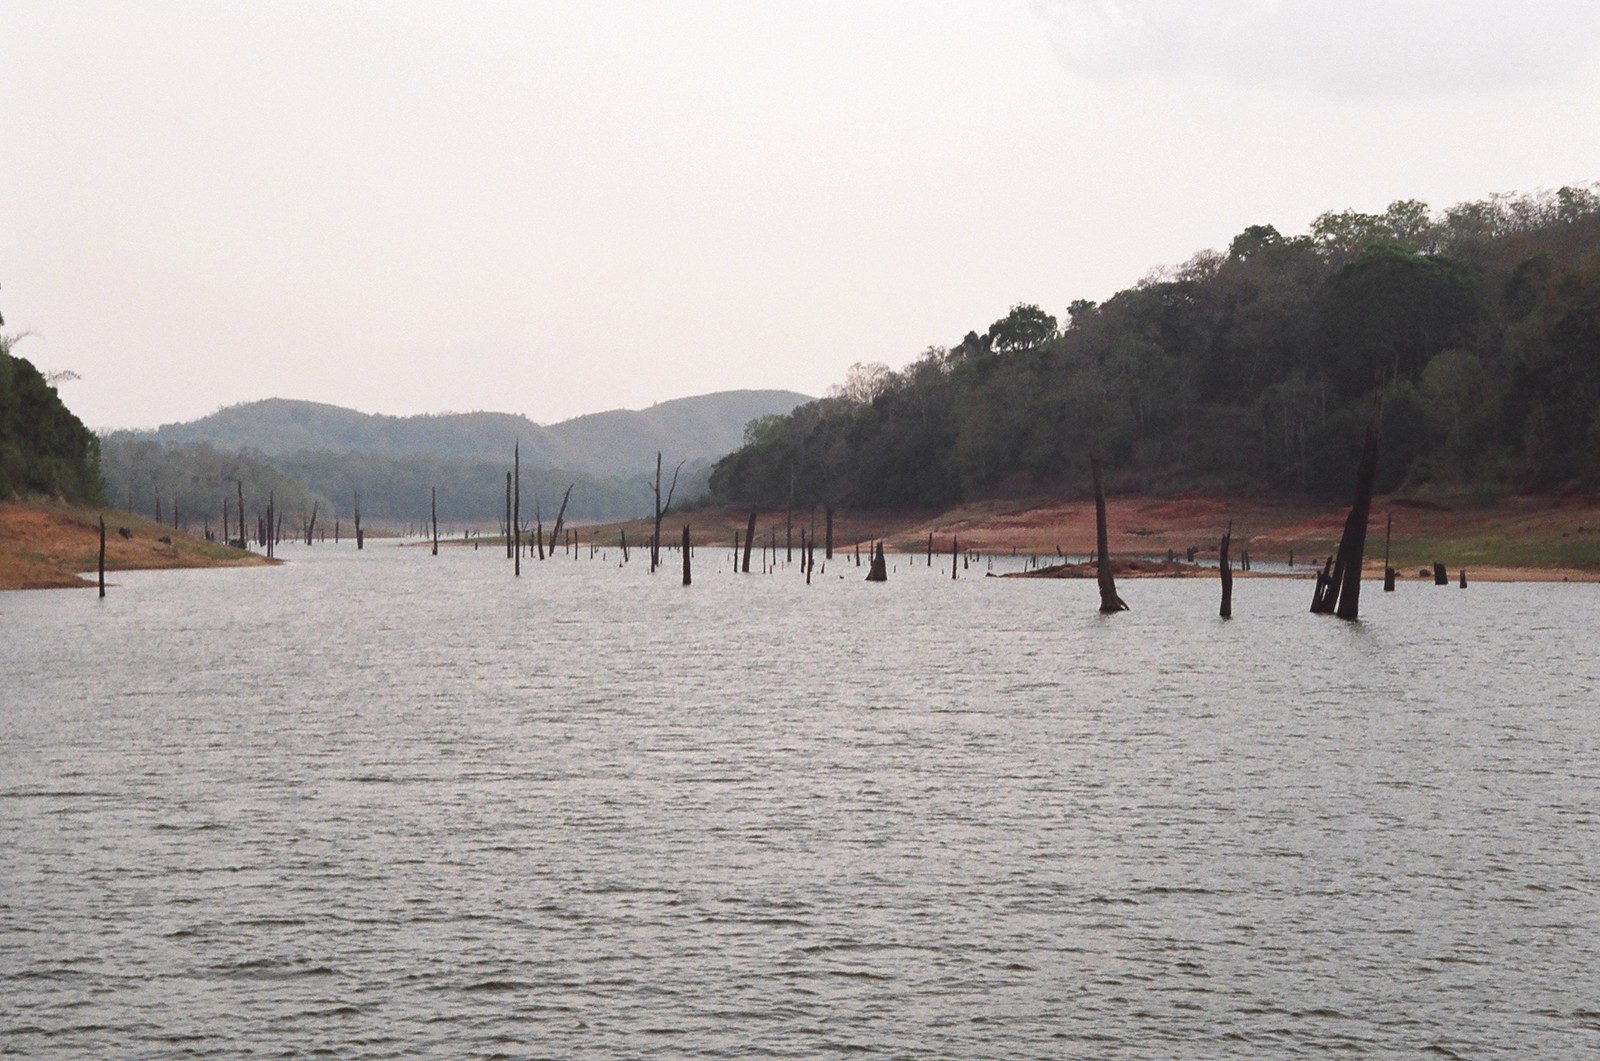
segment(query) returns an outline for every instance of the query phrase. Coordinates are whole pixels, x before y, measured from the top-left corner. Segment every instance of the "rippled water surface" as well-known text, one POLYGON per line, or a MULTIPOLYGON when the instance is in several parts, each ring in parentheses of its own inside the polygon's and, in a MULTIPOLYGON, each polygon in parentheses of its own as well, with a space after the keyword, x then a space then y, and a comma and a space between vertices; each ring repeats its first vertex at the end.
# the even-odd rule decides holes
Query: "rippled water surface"
POLYGON ((1362 623, 1308 615, 1306 582, 1240 581, 1231 623, 1218 620, 1213 581, 1125 582, 1130 613, 1101 618, 1093 583, 951 578, 899 560, 886 586, 837 561, 808 586, 796 571, 736 577, 723 552, 702 551, 693 587, 616 558, 529 562, 516 580, 502 552, 405 548, 289 547, 281 569, 123 574, 104 602, 85 592, 0 593, 0 1051, 33 1057, 418 1056, 996 1057, 1593 1056, 1600 1052, 1600 586, 1367 587, 1362 623))

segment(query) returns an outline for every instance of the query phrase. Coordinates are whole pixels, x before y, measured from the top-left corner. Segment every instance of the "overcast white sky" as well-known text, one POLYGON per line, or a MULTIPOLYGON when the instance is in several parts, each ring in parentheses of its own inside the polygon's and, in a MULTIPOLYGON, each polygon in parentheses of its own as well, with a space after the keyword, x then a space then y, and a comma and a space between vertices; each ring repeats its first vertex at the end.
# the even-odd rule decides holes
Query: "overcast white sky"
POLYGON ((0 9, 0 309, 23 357, 83 376, 60 390, 90 427, 154 426, 267 396, 302 398, 392 414, 490 409, 544 421, 721 389, 777 387, 820 394, 858 360, 902 364, 1032 301, 1061 317, 1073 298, 1100 299, 1258 222, 1301 233, 1323 209, 1379 210, 1396 198, 1421 198, 1438 209, 1470 198, 1600 179, 1600 9, 1592 0, 938 0, 766 2, 101 2, 5 0, 0 9))

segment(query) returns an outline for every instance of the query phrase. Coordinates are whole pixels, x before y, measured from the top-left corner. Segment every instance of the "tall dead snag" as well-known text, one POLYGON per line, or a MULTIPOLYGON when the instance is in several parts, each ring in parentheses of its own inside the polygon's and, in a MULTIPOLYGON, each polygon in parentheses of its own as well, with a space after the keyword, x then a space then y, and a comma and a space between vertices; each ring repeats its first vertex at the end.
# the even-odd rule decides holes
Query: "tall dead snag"
POLYGON ((691 586, 691 553, 690 526, 685 524, 682 531, 681 551, 682 555, 682 585, 691 586))
POLYGON ((1358 469, 1355 497, 1343 531, 1331 574, 1325 581, 1319 580, 1320 595, 1315 595, 1311 611, 1319 613, 1334 613, 1341 619, 1356 620, 1359 615, 1360 584, 1366 534, 1376 470, 1379 415, 1375 415, 1367 429, 1358 469))
POLYGON ((620 531, 620 545, 622 556, 622 561, 625 565, 629 559, 629 553, 626 536, 626 530, 620 531))
POLYGON ((512 524, 514 567, 514 577, 520 577, 521 543, 520 502, 520 441, 514 443, 514 478, 512 516, 512 524))
POLYGON ((432 533, 432 556, 438 556, 438 530, 437 519, 436 486, 430 489, 430 513, 432 533))
POLYGON ((750 567, 751 555, 756 528, 757 510, 753 508, 749 517, 745 534, 741 569, 742 573, 749 573, 750 567))
POLYGON ((957 576, 957 570, 959 559, 959 541, 958 536, 953 536, 952 541, 952 580, 956 580, 957 576))
POLYGON ((104 598, 106 594, 105 574, 106 528, 103 514, 99 519, 98 589, 99 598, 104 598))
POLYGON ((651 543, 650 573, 654 573, 659 565, 659 558, 662 520, 668 514, 683 461, 680 461, 674 473, 665 504, 661 500, 661 481, 662 455, 658 450, 654 492, 655 502, 654 531, 651 543))
POLYGON ((878 541, 875 546, 866 580, 870 582, 887 582, 887 570, 882 541, 878 541))
POLYGON ((361 518, 359 504, 359 495, 358 491, 353 491, 353 516, 355 531, 355 536, 358 550, 364 549, 364 534, 361 525, 361 518))
POLYGON ((825 507, 825 560, 833 559, 834 546, 833 525, 834 508, 830 505, 825 507))
POLYGON ((1233 576, 1229 554, 1231 539, 1231 521, 1221 539, 1219 551, 1219 564, 1221 583, 1221 592, 1220 617, 1226 619, 1231 618, 1231 602, 1233 583, 1233 576))
POLYGON ((1111 614, 1128 609, 1128 605, 1119 597, 1116 591, 1112 566, 1108 554, 1108 536, 1105 500, 1099 460, 1091 456, 1090 461, 1096 505, 1097 537, 1097 580, 1101 598, 1100 613, 1111 614))
POLYGON ((319 508, 319 503, 314 501, 312 511, 308 522, 306 526, 306 544, 311 546, 319 508))
POLYGON ((1391 564, 1391 557, 1390 548, 1392 533, 1392 514, 1387 517, 1386 524, 1384 567, 1385 571, 1383 587, 1385 592, 1393 592, 1395 588, 1396 576, 1395 568, 1391 564))

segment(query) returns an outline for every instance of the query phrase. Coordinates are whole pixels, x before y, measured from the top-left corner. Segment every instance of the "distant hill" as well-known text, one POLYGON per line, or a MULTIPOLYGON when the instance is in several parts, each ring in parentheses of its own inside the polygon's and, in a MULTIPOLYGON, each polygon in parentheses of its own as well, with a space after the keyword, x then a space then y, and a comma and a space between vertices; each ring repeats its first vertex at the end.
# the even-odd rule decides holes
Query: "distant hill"
POLYGON ((232 406, 192 422, 164 425, 146 436, 164 443, 203 442, 223 450, 254 450, 270 457, 302 453, 358 453, 390 457, 425 457, 437 460, 505 460, 518 442, 528 466, 568 470, 595 476, 637 475, 659 450, 675 462, 711 460, 739 448, 747 422, 767 415, 786 414, 810 398, 792 391, 738 390, 672 400, 642 410, 616 410, 583 416, 545 427, 516 414, 481 412, 400 417, 368 414, 328 404, 275 398, 232 406))
POLYGON ((142 512, 180 513, 183 519, 220 521, 229 483, 242 482, 248 508, 273 493, 284 512, 310 511, 314 503, 331 518, 349 518, 358 491, 364 516, 391 522, 424 518, 436 488, 441 520, 497 522, 504 508, 504 477, 511 464, 513 446, 521 443, 524 513, 552 518, 567 485, 573 486, 569 520, 629 519, 647 512, 651 502, 646 483, 659 450, 669 470, 684 461, 678 497, 686 500, 703 494, 712 461, 743 444, 745 425, 754 418, 787 413, 810 399, 794 392, 745 390, 678 399, 637 411, 617 410, 584 416, 546 427, 518 415, 486 412, 399 417, 367 414, 327 404, 273 398, 229 407, 194 422, 165 425, 153 432, 115 432, 102 439, 106 484, 112 498, 142 512))

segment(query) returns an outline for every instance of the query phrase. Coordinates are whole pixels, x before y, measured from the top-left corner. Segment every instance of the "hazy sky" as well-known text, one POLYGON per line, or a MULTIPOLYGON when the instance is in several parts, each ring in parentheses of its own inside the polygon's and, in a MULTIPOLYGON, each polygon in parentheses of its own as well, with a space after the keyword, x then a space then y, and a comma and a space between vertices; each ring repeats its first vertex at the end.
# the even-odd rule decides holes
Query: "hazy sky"
POLYGON ((0 5, 0 309, 23 357, 83 376, 60 390, 90 427, 153 426, 266 396, 305 398, 390 414, 488 409, 524 413, 541 422, 721 389, 774 387, 821 394, 859 360, 904 365, 930 344, 950 344, 1028 301, 1061 316, 1073 298, 1100 299, 1259 222, 1301 233, 1323 209, 1379 210, 1396 198, 1421 198, 1438 209, 1468 199, 1600 179, 1600 6, 1589 0, 1017 0, 886 2, 201 2, 5 0, 0 5))

